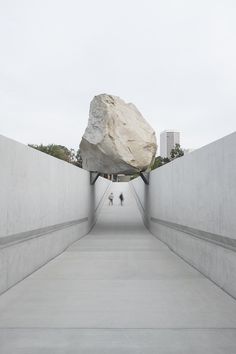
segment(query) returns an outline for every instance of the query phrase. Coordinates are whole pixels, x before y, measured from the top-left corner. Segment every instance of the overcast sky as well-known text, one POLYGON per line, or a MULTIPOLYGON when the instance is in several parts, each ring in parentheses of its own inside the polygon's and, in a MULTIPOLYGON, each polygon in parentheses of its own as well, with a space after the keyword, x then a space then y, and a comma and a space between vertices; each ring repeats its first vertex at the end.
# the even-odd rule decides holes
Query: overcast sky
POLYGON ((236 0, 69 0, 0 0, 0 133, 23 143, 55 143, 64 145, 70 148, 78 148, 82 135, 87 124, 89 105, 94 95, 105 93, 117 95, 126 101, 134 103, 156 131, 158 138, 161 131, 167 129, 178 129, 181 133, 181 146, 188 148, 197 148, 235 131, 236 119, 236 0))

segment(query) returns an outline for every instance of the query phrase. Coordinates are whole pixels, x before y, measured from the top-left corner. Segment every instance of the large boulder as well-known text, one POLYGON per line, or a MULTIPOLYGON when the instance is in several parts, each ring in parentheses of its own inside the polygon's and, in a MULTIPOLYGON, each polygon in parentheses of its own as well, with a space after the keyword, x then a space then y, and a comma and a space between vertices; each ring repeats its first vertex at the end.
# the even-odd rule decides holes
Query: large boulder
POLYGON ((90 105, 89 119, 87 127, 80 144, 80 150, 83 163, 83 168, 87 170, 110 174, 115 174, 119 173, 126 174, 131 174, 147 170, 154 160, 157 147, 156 142, 155 132, 143 117, 136 107, 131 103, 126 103, 118 97, 105 94, 102 94, 94 97, 90 105))

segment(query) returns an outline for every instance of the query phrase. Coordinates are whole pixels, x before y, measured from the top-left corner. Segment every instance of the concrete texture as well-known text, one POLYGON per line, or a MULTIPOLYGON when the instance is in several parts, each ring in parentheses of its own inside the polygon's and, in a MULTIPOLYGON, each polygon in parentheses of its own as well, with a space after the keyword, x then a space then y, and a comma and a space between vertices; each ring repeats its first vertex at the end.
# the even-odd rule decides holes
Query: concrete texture
POLYGON ((148 229, 178 254, 229 293, 236 298, 236 252, 222 247, 232 244, 231 240, 236 240, 236 220, 235 216, 236 204, 236 132, 219 140, 176 160, 150 173, 149 186, 144 185, 140 177, 131 182, 136 194, 137 201, 145 223, 148 229), (179 229, 195 229, 194 235, 168 227, 167 223, 178 225, 179 229), (221 246, 215 243, 220 239, 224 241, 221 246), (204 238, 207 232, 212 239, 204 238), (161 222, 152 222, 156 219, 161 222), (201 235, 199 239, 196 234, 201 235))
POLYGON ((72 165, 2 136, 0 136, 0 164, 1 168, 0 179, 0 273, 0 293, 7 289, 65 250, 68 245, 86 234, 91 228, 96 220, 96 215, 102 203, 103 195, 111 182, 102 178, 98 179, 95 186, 90 186, 90 176, 88 172, 72 165), (41 231, 51 229, 51 233, 41 231), (77 225, 72 224, 77 219, 77 225), (80 223, 81 219, 86 221, 80 223))
POLYGON ((115 196, 114 207, 108 207, 108 199, 103 206, 96 225, 91 232, 68 248, 65 252, 0 296, 0 354, 50 354, 55 353, 138 354, 190 354, 234 354, 236 350, 236 301, 173 253, 169 249, 166 245, 150 234, 144 226, 134 198, 127 183, 117 184, 113 183, 111 189, 115 196), (124 194, 125 200, 124 206, 120 207, 118 197, 121 190, 124 194))

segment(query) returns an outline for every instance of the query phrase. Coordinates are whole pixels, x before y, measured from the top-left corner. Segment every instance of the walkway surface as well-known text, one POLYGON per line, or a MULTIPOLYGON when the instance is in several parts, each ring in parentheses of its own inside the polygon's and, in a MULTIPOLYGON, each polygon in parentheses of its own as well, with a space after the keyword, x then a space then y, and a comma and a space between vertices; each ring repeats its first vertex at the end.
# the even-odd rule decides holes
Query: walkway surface
POLYGON ((169 250, 167 246, 150 234, 144 227, 135 201, 127 184, 113 184, 111 188, 115 196, 115 206, 109 207, 106 199, 97 223, 92 232, 74 244, 62 254, 5 293, 0 298, 0 354, 52 354, 56 353, 117 354, 173 354, 236 354, 236 301, 169 250), (122 208, 119 204, 118 194, 124 192, 125 204, 122 208))

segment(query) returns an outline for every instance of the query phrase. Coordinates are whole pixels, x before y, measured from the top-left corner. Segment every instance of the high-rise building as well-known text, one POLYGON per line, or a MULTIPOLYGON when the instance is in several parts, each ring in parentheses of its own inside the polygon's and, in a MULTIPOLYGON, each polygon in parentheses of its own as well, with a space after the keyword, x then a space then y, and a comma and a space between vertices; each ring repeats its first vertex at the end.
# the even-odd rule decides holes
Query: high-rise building
POLYGON ((160 133, 160 156, 164 158, 165 157, 166 157, 170 158, 170 154, 172 149, 175 148, 175 144, 180 144, 180 132, 173 130, 166 130, 160 133))

